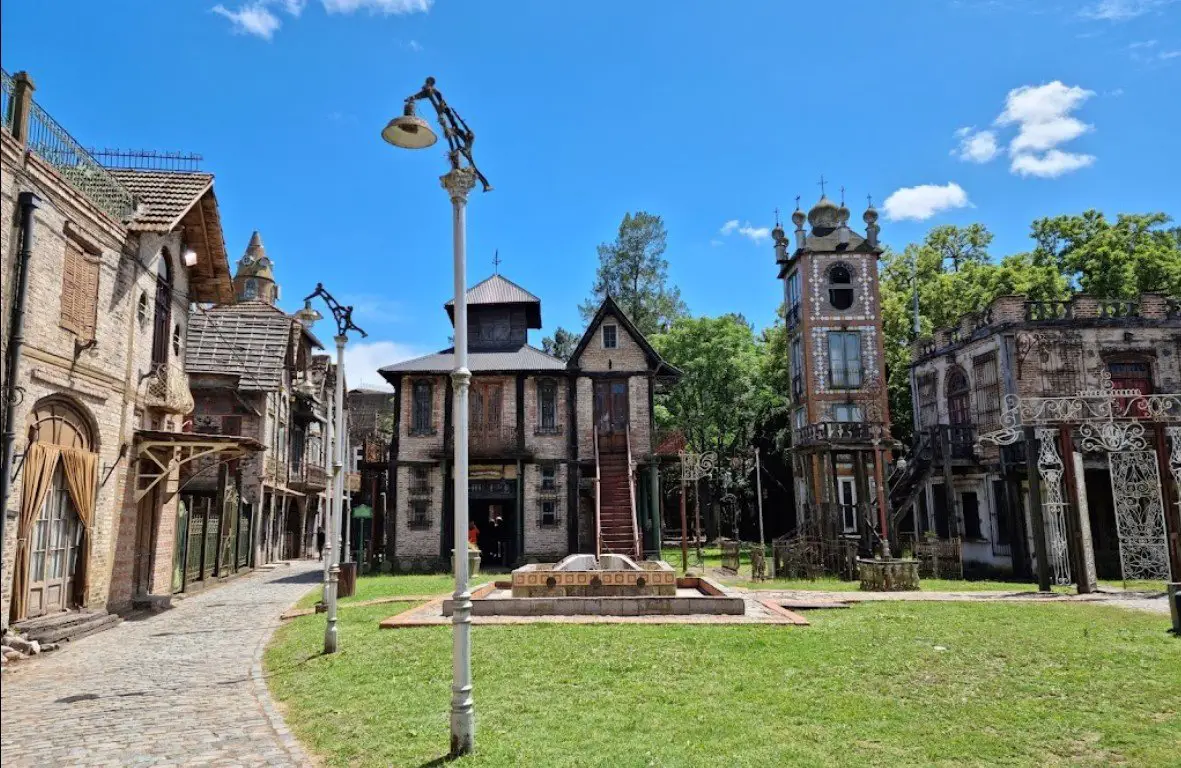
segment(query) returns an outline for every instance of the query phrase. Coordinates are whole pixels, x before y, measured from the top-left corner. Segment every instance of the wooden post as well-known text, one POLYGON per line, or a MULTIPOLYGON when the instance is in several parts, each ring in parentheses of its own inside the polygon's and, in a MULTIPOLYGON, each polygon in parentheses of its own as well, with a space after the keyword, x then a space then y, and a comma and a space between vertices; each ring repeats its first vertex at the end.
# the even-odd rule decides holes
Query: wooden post
MULTIPOLYGON (((1173 488, 1170 482, 1173 478, 1168 459, 1169 453, 1163 424, 1159 423, 1154 426, 1156 437, 1156 450, 1159 471, 1171 573, 1173 582, 1181 581, 1181 508, 1179 508, 1175 494, 1181 494, 1181 487, 1173 488)), ((1181 435, 1173 439, 1181 440, 1181 435)))
POLYGON ((1051 592, 1051 583, 1043 513, 1040 474, 1037 461, 1039 446, 1034 427, 1025 427, 1026 457, 1026 469, 1029 486, 1029 499, 1039 590, 1043 592, 1051 592))
POLYGON ((939 428, 940 442, 940 448, 942 452, 942 471, 944 483, 945 506, 948 517, 948 524, 949 536, 953 538, 960 536, 959 512, 954 487, 951 462, 952 458, 951 429, 950 425, 943 425, 939 428))
POLYGON ((16 73, 13 77, 13 93, 11 107, 13 111, 13 123, 11 127, 12 136, 23 146, 28 143, 29 122, 32 106, 32 95, 35 89, 33 81, 27 72, 21 71, 16 73))

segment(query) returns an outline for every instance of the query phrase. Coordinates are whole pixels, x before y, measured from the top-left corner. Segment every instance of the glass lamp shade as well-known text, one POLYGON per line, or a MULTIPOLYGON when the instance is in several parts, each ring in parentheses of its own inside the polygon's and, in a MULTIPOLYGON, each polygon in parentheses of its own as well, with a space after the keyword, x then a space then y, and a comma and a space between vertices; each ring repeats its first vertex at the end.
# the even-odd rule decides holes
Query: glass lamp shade
POLYGON ((382 133, 382 138, 389 143, 397 147, 412 149, 420 149, 429 147, 436 143, 437 137, 426 121, 415 115, 404 115, 391 120, 382 133))

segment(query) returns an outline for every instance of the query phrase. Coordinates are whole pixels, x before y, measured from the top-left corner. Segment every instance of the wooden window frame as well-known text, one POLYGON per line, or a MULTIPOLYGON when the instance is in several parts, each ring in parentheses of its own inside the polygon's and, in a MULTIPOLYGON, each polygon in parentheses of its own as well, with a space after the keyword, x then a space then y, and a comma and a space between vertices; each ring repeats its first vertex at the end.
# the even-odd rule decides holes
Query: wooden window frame
POLYGON ((976 415, 976 422, 982 430, 999 427, 1001 412, 1001 397, 999 359, 995 350, 974 357, 972 361, 976 415))
POLYGON ((561 525, 561 507, 560 502, 556 499, 548 499, 540 502, 538 506, 538 526, 544 528, 554 528, 561 525), (547 520, 547 513, 549 517, 547 520))
POLYGON ((947 369, 944 378, 945 400, 947 404, 948 424, 952 426, 967 426, 973 423, 971 400, 972 391, 971 382, 966 370, 962 366, 956 365, 947 369), (963 385, 953 389, 952 384, 959 384, 955 377, 962 377, 963 385), (961 420, 955 419, 962 416, 961 420))
POLYGON ((843 330, 839 331, 829 331, 827 335, 828 348, 829 380, 830 388, 846 390, 860 389, 863 385, 862 345, 861 332, 857 330, 843 330), (850 355, 847 345, 850 340, 856 340, 856 356, 850 355), (834 354, 834 342, 840 338, 840 353, 839 358, 834 354), (856 364, 854 371, 850 364, 854 360, 856 364), (839 369, 834 363, 839 359, 840 363, 839 369))
POLYGON ((432 527, 430 499, 412 499, 408 502, 407 513, 407 528, 413 530, 428 530, 432 527))
POLYGON ((538 380, 536 385, 537 397, 537 423, 536 434, 543 435, 556 435, 561 434, 561 427, 558 417, 558 409, 557 384, 556 380, 548 378, 538 380), (546 413, 546 400, 551 400, 550 423, 547 424, 546 413))
POLYGON ((601 340, 603 349, 619 349, 619 341, 618 324, 614 323, 604 323, 601 328, 601 340), (611 344, 607 344, 607 329, 611 329, 612 335, 611 344))

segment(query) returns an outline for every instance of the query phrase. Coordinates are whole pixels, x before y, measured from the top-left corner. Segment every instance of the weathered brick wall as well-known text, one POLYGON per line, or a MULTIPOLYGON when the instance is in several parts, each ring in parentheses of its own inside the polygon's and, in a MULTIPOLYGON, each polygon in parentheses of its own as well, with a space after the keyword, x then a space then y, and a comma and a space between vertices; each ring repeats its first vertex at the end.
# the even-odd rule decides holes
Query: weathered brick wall
POLYGON ((523 518, 521 522, 524 533, 524 557, 543 561, 558 560, 568 554, 567 523, 568 518, 567 485, 564 466, 558 466, 555 473, 555 491, 541 494, 541 465, 527 463, 524 467, 523 490, 523 518), (540 525, 542 501, 554 501, 558 521, 554 525, 540 525))
POLYGON ((593 437, 594 421, 594 408, 593 383, 591 379, 584 377, 578 377, 575 383, 576 409, 578 433, 577 439, 578 445, 578 458, 583 461, 593 461, 594 457, 593 437))
POLYGON ((399 404, 401 410, 400 419, 399 460, 424 460, 442 451, 444 443, 444 411, 446 396, 446 376, 407 376, 402 379, 401 388, 403 392, 399 404), (413 391, 415 382, 424 379, 433 382, 432 397, 432 434, 420 435, 412 432, 413 422, 412 410, 413 406, 413 391))
POLYGON ((524 395, 525 429, 525 439, 527 448, 538 458, 560 459, 566 457, 569 428, 568 403, 569 380, 563 377, 543 377, 529 376, 526 381, 524 395), (556 433, 538 433, 541 420, 538 391, 539 383, 542 379, 554 382, 556 393, 556 433))
POLYGON ((599 327, 595 329, 593 338, 579 357, 572 362, 583 370, 596 372, 617 371, 621 372, 647 370, 648 363, 643 350, 612 314, 607 314, 599 327), (602 325, 616 323, 617 331, 617 348, 604 350, 602 342, 602 325))
POLYGON ((441 468, 437 466, 430 467, 430 525, 426 528, 411 528, 408 523, 410 516, 410 501, 428 497, 410 494, 412 482, 412 467, 400 466, 396 470, 397 500, 396 515, 396 557, 407 562, 431 560, 438 557, 442 525, 443 479, 441 468))
POLYGON ((629 417, 631 448, 633 457, 639 457, 651 453, 651 426, 649 400, 648 394, 649 388, 649 381, 647 376, 631 376, 629 380, 629 417))

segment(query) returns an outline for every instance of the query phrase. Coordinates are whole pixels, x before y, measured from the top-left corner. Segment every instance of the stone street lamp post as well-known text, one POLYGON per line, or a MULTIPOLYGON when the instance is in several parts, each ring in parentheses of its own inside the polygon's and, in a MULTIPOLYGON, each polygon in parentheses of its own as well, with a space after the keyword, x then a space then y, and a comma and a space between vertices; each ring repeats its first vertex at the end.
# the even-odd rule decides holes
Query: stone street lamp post
POLYGON ((435 78, 427 78, 424 88, 405 100, 404 114, 392 120, 382 132, 382 138, 398 148, 421 149, 434 145, 437 137, 426 121, 415 115, 415 102, 426 99, 434 108, 449 148, 447 155, 452 169, 440 179, 452 202, 454 290, 454 322, 455 334, 453 380, 454 448, 453 465, 454 528, 453 563, 455 583, 453 618, 453 678, 450 722, 451 730, 450 755, 455 758, 473 752, 475 736, 474 705, 471 666, 471 600, 467 556, 468 502, 468 401, 471 373, 468 368, 466 281, 466 199, 478 178, 485 192, 492 188, 475 164, 470 151, 475 135, 435 88, 435 78))
POLYGON ((332 475, 329 485, 329 505, 325 541, 325 560, 326 578, 323 595, 327 618, 324 642, 324 654, 330 654, 338 651, 337 598, 340 559, 338 550, 348 546, 347 540, 337 548, 341 530, 341 515, 344 509, 344 478, 342 470, 345 456, 346 440, 344 412, 344 352, 347 344, 349 331, 355 331, 365 338, 366 333, 352 322, 353 307, 341 305, 318 283, 315 291, 305 298, 305 308, 297 313, 297 318, 309 325, 319 314, 309 306, 312 298, 321 297, 328 306, 337 324, 336 346, 337 352, 337 366, 335 383, 333 423, 329 422, 327 449, 332 453, 332 475), (334 434, 335 445, 331 442, 334 434))

